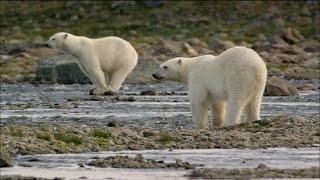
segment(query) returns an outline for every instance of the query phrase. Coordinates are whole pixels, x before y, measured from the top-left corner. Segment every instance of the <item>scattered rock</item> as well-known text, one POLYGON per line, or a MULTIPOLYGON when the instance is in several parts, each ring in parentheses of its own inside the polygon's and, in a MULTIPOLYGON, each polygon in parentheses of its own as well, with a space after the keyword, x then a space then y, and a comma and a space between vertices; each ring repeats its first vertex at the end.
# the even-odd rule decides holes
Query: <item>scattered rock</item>
POLYGON ((140 154, 139 154, 135 156, 137 157, 122 156, 116 155, 118 156, 110 156, 106 158, 102 159, 97 159, 87 163, 87 165, 92 166, 104 168, 112 167, 113 168, 134 168, 136 169, 141 168, 145 169, 154 168, 177 168, 192 169, 194 166, 187 162, 183 162, 182 160, 177 159, 175 163, 166 163, 163 161, 156 161, 152 159, 146 159, 140 154))
POLYGON ((301 91, 316 91, 318 89, 315 85, 311 84, 306 84, 298 86, 297 85, 297 89, 301 91))
POLYGON ((197 56, 198 54, 198 52, 191 46, 187 43, 184 43, 183 45, 187 52, 190 56, 197 56))
POLYGON ((259 164, 257 167, 257 169, 264 169, 269 168, 264 164, 259 164))
POLYGON ((266 96, 285 96, 298 95, 298 89, 287 81, 278 77, 274 76, 269 78, 268 77, 264 94, 266 96))
POLYGON ((221 52, 228 49, 236 46, 236 44, 234 44, 234 42, 228 40, 226 41, 218 40, 220 39, 211 38, 208 42, 208 46, 209 48, 219 52, 221 52))
POLYGON ((294 29, 290 27, 288 28, 283 30, 282 34, 281 35, 281 36, 284 40, 290 44, 297 43, 305 39, 300 33, 297 29, 294 29))
POLYGON ((0 168, 9 167, 13 167, 13 163, 14 163, 12 159, 6 156, 1 154, 0 159, 0 168))
POLYGON ((155 90, 147 90, 143 91, 139 94, 142 95, 148 95, 151 96, 149 95, 156 96, 160 94, 160 92, 156 90, 155 90))
POLYGON ((121 101, 125 101, 132 102, 136 101, 136 98, 132 96, 122 95, 121 96, 117 96, 111 100, 121 101))

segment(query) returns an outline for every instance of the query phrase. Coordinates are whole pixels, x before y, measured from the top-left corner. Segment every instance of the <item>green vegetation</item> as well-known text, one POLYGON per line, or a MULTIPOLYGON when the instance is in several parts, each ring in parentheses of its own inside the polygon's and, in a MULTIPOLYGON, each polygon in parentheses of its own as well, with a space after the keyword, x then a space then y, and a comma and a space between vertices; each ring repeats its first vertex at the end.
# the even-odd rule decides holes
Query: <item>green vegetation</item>
POLYGON ((109 141, 109 140, 112 136, 111 132, 99 129, 94 129, 92 133, 93 137, 95 137, 95 141, 99 146, 103 146, 107 144, 109 141))
POLYGON ((225 1, 210 2, 192 1, 168 1, 161 5, 153 7, 148 7, 142 2, 136 1, 136 5, 131 5, 121 4, 114 8, 111 1, 77 1, 79 2, 65 1, 1 1, 1 36, 10 39, 18 39, 26 41, 32 40, 39 35, 46 39, 55 32, 61 31, 65 31, 94 38, 109 35, 114 35, 132 39, 139 39, 150 36, 172 36, 181 33, 188 34, 204 40, 209 35, 205 33, 215 34, 221 32, 228 33, 234 38, 244 36, 239 39, 247 40, 251 41, 257 34, 262 33, 269 35, 280 34, 278 24, 270 20, 282 17, 284 22, 283 26, 296 28, 307 38, 314 38, 318 41, 320 41, 318 34, 320 23, 317 15, 319 7, 319 2, 315 1, 313 3, 288 1, 265 1, 243 2, 239 1, 235 2, 225 1), (245 31, 239 34, 233 32, 239 28, 245 31), (309 8, 306 12, 302 11, 303 7, 309 8))
POLYGON ((11 134, 12 136, 23 137, 23 131, 21 129, 17 129, 13 127, 10 127, 11 134))
POLYGON ((269 63, 267 64, 267 68, 269 71, 272 67, 273 68, 281 70, 285 70, 289 68, 291 66, 288 64, 273 64, 269 63))
POLYGON ((54 136, 56 140, 58 140, 62 141, 66 143, 72 143, 76 145, 82 144, 83 142, 82 138, 74 134, 62 133, 55 133, 54 136))
POLYGON ((50 134, 46 133, 37 133, 36 136, 38 139, 49 141, 51 140, 51 138, 50 134))
POLYGON ((172 135, 165 133, 167 134, 163 134, 159 137, 158 141, 162 143, 173 142, 179 142, 179 139, 177 137, 171 136, 172 135))
POLYGON ((109 139, 97 137, 96 136, 95 141, 99 146, 103 146, 107 144, 109 141, 109 139))
POLYGON ((112 136, 111 132, 102 130, 100 129, 94 129, 92 135, 95 137, 99 138, 103 138, 107 139, 111 137, 112 137, 112 136))

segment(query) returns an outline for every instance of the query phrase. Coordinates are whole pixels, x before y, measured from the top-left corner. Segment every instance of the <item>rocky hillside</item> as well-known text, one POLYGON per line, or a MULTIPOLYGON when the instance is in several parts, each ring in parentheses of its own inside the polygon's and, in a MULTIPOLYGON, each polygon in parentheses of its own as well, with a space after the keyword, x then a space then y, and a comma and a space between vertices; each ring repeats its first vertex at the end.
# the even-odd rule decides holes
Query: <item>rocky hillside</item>
POLYGON ((224 50, 233 46, 238 45, 254 48, 267 62, 270 75, 285 76, 289 79, 310 79, 319 78, 319 52, 320 48, 319 19, 320 2, 314 1, 244 2, 246 1, 232 2, 172 1, 110 1, 106 2, 100 1, 43 1, 39 2, 31 1, 1 1, 1 46, 0 53, 1 81, 11 82, 30 81, 35 80, 35 72, 40 58, 58 53, 41 46, 54 32, 63 31, 94 38, 113 35, 122 37, 130 41, 137 50, 142 59, 150 59, 162 61, 175 56, 194 56, 202 54, 218 54, 224 50))

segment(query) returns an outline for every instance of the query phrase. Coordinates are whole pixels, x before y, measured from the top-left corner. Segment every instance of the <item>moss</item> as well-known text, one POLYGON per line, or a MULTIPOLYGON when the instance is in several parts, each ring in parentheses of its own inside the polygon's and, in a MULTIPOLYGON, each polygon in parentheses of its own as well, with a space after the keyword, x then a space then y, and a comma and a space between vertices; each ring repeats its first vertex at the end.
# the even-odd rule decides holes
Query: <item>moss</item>
POLYGON ((55 143, 55 147, 56 146, 58 150, 63 151, 67 149, 68 147, 66 143, 62 141, 58 141, 55 143))
POLYGON ((10 127, 11 134, 12 136, 23 137, 23 131, 20 129, 15 129, 14 127, 10 127))
POLYGON ((107 139, 112 137, 112 133, 108 131, 106 131, 99 129, 94 129, 92 133, 93 137, 102 138, 103 138, 107 139))
POLYGON ((95 141, 99 146, 103 146, 107 145, 107 144, 109 141, 109 139, 97 137, 96 136, 95 141))
POLYGON ((162 143, 171 142, 179 142, 179 139, 176 137, 172 136, 169 134, 166 133, 161 135, 160 136, 158 140, 158 141, 162 143))
POLYGON ((284 70, 289 69, 287 68, 292 67, 290 65, 286 64, 272 64, 268 63, 267 65, 267 69, 269 70, 273 68, 275 69, 284 70))
POLYGON ((66 143, 72 143, 76 145, 82 144, 83 142, 82 138, 74 134, 62 133, 55 133, 54 136, 56 140, 58 140, 62 141, 66 143))
POLYGON ((36 134, 36 137, 39 139, 49 141, 51 140, 51 138, 50 134, 46 133, 40 133, 40 132, 36 134))

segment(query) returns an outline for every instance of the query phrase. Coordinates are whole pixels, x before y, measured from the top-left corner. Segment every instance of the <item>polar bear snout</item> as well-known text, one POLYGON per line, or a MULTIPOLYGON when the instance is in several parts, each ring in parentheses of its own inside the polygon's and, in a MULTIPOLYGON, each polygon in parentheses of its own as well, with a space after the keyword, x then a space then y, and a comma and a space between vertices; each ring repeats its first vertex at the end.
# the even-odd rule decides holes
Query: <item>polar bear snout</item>
POLYGON ((164 78, 154 73, 152 75, 155 79, 160 80, 164 78))
POLYGON ((49 44, 45 43, 45 45, 43 46, 50 48, 49 44))

